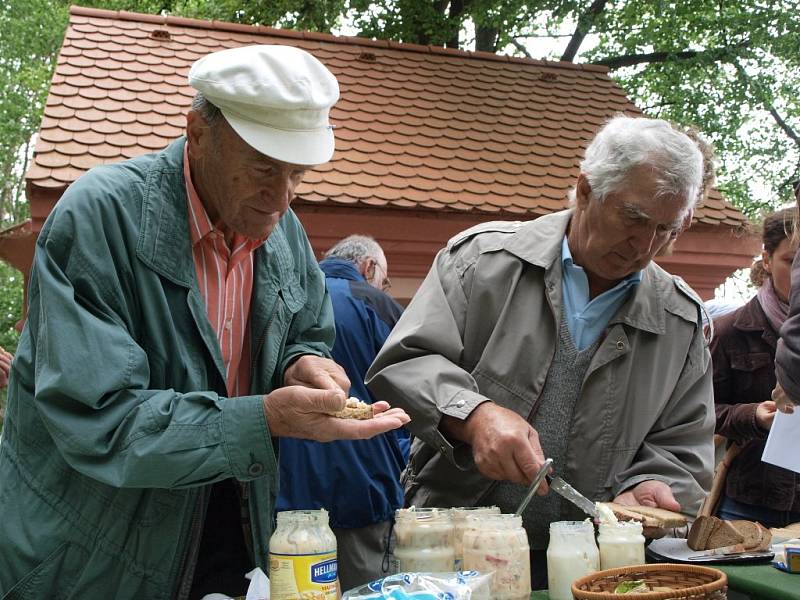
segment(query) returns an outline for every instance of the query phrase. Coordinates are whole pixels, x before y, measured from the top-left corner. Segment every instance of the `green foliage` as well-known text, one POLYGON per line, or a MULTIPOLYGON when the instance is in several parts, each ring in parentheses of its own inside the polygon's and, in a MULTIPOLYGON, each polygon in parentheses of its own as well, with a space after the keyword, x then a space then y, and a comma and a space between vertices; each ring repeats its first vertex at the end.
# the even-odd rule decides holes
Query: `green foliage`
POLYGON ((792 200, 788 182, 800 174, 800 138, 793 139, 791 134, 800 135, 800 107, 797 92, 800 87, 800 21, 797 17, 800 4, 796 0, 765 3, 760 0, 671 2, 660 0, 638 0, 619 4, 612 10, 605 11, 594 25, 601 42, 587 54, 587 59, 619 64, 614 59, 652 53, 666 53, 665 57, 614 71, 614 76, 636 103, 651 115, 698 126, 715 144, 720 160, 720 185, 727 198, 752 217, 767 205, 774 206, 792 200))
POLYGON ((66 4, 44 0, 2 0, 0 15, 0 226, 18 222, 28 217, 28 209, 22 194, 22 178, 25 167, 26 150, 33 134, 38 130, 57 51, 61 43, 67 19, 66 4))
MULTIPOLYGON (((19 335, 14 326, 22 315, 23 297, 23 276, 18 271, 0 260, 0 345, 13 354, 16 350, 19 335)), ((2 416, 5 405, 6 395, 6 389, 1 389, 0 394, 0 429, 2 425, 2 416)))

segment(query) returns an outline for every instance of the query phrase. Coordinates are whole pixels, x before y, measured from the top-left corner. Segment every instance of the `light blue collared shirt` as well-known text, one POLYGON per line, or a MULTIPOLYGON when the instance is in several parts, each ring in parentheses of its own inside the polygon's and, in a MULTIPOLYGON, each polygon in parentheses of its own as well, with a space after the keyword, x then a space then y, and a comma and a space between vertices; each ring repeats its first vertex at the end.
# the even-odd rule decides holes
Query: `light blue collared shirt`
POLYGON ((595 342, 603 332, 611 319, 626 300, 631 290, 641 282, 641 271, 637 271, 621 281, 614 287, 589 300, 589 287, 588 278, 583 268, 575 264, 565 235, 562 244, 562 303, 570 333, 577 349, 584 350, 595 342))

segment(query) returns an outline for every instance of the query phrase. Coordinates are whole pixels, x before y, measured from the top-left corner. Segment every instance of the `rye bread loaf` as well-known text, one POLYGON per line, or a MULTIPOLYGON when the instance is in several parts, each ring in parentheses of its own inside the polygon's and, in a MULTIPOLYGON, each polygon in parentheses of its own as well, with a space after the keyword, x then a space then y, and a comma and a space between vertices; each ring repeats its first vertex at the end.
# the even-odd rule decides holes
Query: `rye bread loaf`
POLYGON ((761 524, 757 522, 756 524, 759 528, 761 530, 762 536, 760 543, 756 546, 748 550, 757 551, 768 550, 771 546, 773 537, 772 532, 761 524))
POLYGON ((705 542, 705 549, 712 549, 741 544, 743 545, 744 541, 744 537, 729 521, 725 521, 717 518, 714 527, 705 542))
POLYGON ((769 548, 773 538, 772 533, 758 522, 743 520, 728 521, 709 516, 701 516, 693 523, 688 535, 688 546, 694 550, 716 550, 720 553, 740 552, 749 551, 753 552, 765 550, 769 548))
POLYGON ((759 524, 753 521, 743 520, 733 520, 729 522, 743 538, 743 542, 742 542, 746 549, 753 549, 759 546, 762 542, 764 536, 763 527, 759 524))

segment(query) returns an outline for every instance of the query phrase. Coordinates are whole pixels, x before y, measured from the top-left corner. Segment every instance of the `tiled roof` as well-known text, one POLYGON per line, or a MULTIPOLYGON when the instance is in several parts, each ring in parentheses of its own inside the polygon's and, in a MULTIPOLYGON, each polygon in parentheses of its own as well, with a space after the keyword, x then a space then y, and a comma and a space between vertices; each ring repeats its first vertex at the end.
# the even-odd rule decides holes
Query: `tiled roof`
MULTIPOLYGON (((65 187, 90 167, 160 149, 183 132, 185 113, 194 94, 185 77, 192 63, 205 53, 255 42, 292 44, 310 51, 331 69, 340 82, 341 98, 330 116, 336 127, 337 148, 333 160, 309 173, 297 195, 309 203, 539 215, 564 208, 584 147, 604 121, 617 112, 639 113, 602 67, 532 60, 430 47, 242 25, 73 7, 47 102, 33 164, 27 175, 31 193, 65 187)), ((700 222, 736 226, 745 218, 716 192, 695 215, 700 222)))

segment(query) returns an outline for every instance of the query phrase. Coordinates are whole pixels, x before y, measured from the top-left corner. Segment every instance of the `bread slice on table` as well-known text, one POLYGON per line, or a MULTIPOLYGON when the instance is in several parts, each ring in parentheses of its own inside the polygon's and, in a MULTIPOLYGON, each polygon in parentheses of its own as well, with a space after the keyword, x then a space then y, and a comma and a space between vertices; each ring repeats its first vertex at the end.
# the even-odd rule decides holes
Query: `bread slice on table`
POLYGON ((658 508, 643 506, 632 506, 622 505, 611 502, 605 502, 604 505, 611 509, 619 520, 628 521, 636 521, 641 522, 643 527, 671 528, 685 526, 687 521, 685 516, 679 513, 658 508))
POLYGON ((355 419, 364 420, 373 418, 374 414, 372 405, 362 402, 355 398, 350 397, 346 402, 345 408, 339 411, 328 413, 333 417, 345 419, 355 419))
POLYGON ((772 535, 771 531, 760 523, 756 522, 756 524, 759 528, 761 530, 762 536, 760 543, 756 546, 752 548, 748 548, 748 550, 756 551, 760 551, 769 550, 772 543, 772 535))
MULTIPOLYGON (((740 545, 742 549, 736 551, 745 551, 745 536, 733 523, 711 516, 701 516, 696 519, 690 530, 687 542, 690 548, 694 550, 706 550, 723 548, 740 545)), ((752 528, 749 521, 747 528, 750 542, 756 546, 761 543, 762 535, 757 526, 752 528)))
POLYGON ((708 539, 716 526, 717 518, 712 516, 699 516, 693 523, 690 529, 687 542, 689 547, 693 550, 706 550, 708 539))
POLYGON ((752 549, 758 547, 762 542, 764 535, 762 526, 754 521, 744 520, 733 520, 729 522, 743 538, 743 542, 742 542, 746 549, 752 549))
POLYGON ((717 519, 715 526, 706 542, 706 549, 718 548, 740 544, 744 545, 744 535, 733 525, 728 521, 717 519))

